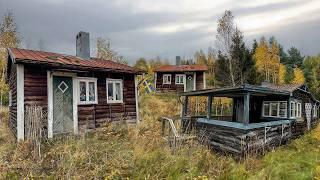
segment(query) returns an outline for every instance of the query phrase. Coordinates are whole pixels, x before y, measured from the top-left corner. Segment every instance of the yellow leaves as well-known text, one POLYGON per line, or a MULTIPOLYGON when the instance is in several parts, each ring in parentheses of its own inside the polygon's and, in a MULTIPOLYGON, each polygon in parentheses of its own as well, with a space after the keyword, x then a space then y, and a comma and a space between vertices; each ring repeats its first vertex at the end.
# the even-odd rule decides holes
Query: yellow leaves
POLYGON ((286 67, 282 64, 280 64, 279 71, 279 79, 278 84, 285 84, 285 79, 286 71, 286 67))
POLYGON ((304 75, 301 69, 297 68, 295 68, 294 71, 294 78, 292 82, 294 84, 303 84, 305 81, 304 75))
POLYGON ((256 67, 258 72, 259 72, 264 76, 264 80, 270 82, 274 83, 278 83, 279 79, 280 61, 279 50, 279 46, 274 40, 269 46, 265 39, 261 39, 260 42, 257 47, 254 56, 254 58, 256 62, 256 67))

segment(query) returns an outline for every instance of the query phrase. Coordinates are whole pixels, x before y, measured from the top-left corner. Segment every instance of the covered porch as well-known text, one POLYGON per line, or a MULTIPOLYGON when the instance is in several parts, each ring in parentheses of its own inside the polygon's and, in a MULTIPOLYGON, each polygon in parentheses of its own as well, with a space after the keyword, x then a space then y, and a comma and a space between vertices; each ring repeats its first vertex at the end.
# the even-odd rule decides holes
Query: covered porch
POLYGON ((278 146, 291 138, 291 132, 290 103, 291 99, 290 92, 284 91, 277 91, 259 86, 247 85, 241 85, 243 86, 187 92, 179 94, 183 97, 183 105, 181 118, 185 125, 184 126, 187 130, 191 126, 196 129, 200 141, 205 142, 214 148, 223 152, 232 152, 230 153, 245 155, 253 151, 257 153, 263 151, 267 147, 273 147, 278 146), (229 99, 228 113, 218 113, 216 99, 221 97, 229 99), (201 98, 206 103, 205 110, 200 113, 193 113, 194 107, 192 98, 201 98), (270 107, 265 107, 265 102, 269 102, 270 107))

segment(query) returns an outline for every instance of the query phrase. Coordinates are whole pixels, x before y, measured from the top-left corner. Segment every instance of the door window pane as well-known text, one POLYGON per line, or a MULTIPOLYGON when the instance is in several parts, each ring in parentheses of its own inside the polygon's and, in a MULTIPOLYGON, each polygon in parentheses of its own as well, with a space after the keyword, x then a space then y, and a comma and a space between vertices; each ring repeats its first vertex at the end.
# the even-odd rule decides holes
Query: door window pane
POLYGON ((81 80, 79 86, 80 84, 80 101, 86 101, 86 82, 81 82, 81 80))
POLYGON ((89 101, 95 101, 95 83, 93 82, 89 82, 89 101))
POLYGON ((108 83, 108 100, 114 100, 113 97, 113 83, 108 83))

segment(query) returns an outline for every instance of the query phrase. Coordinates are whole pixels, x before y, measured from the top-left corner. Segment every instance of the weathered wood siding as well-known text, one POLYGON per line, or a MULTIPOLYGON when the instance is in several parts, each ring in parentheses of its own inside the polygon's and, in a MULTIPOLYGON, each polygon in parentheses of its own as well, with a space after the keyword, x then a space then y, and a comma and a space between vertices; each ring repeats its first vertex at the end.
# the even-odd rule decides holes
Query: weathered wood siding
MULTIPOLYGON (((98 78, 97 84, 98 92, 98 104, 94 105, 78 105, 78 111, 79 127, 80 131, 87 129, 93 129, 101 126, 105 123, 112 121, 126 120, 127 121, 136 121, 136 105, 135 94, 134 75, 130 74, 108 73, 110 74, 104 73, 95 73, 94 76, 98 78), (107 104, 106 83, 106 78, 123 79, 123 92, 124 102, 115 104, 107 104)), ((88 76, 88 74, 79 74, 79 76, 84 77, 88 76)))
POLYGON ((16 137, 17 135, 17 69, 16 69, 17 67, 14 63, 13 65, 11 60, 9 60, 8 63, 8 74, 9 72, 8 79, 8 84, 11 91, 12 97, 11 105, 9 108, 9 126, 12 132, 16 137))
MULTIPOLYGON (((78 105, 78 122, 80 133, 87 129, 92 129, 100 127, 106 122, 117 121, 122 119, 128 121, 136 121, 136 110, 135 87, 134 76, 133 74, 119 73, 105 73, 90 72, 86 73, 77 73, 78 77, 97 77, 98 104, 90 105, 78 105), (123 94, 124 102, 119 104, 107 104, 106 78, 123 79, 123 94)), ((47 86, 47 67, 28 65, 24 65, 24 84, 25 88, 24 95, 25 106, 32 105, 42 106, 45 115, 48 107, 47 86)), ((13 129, 16 134, 16 128, 17 124, 16 119, 16 70, 13 66, 10 77, 10 88, 12 91, 12 98, 13 96, 12 106, 10 110, 10 121, 13 129)), ((47 133, 47 121, 43 121, 43 127, 47 133)))
MULTIPOLYGON (((178 74, 186 74, 183 72, 167 72, 169 73, 161 72, 157 72, 156 88, 157 92, 183 92, 184 90, 184 85, 182 84, 175 84, 175 75, 178 74), (163 84, 163 75, 166 74, 171 74, 171 84, 163 84)), ((196 72, 196 90, 199 90, 203 89, 204 86, 203 81, 203 72, 196 72)))
POLYGON ((228 153, 233 154, 239 156, 246 156, 252 154, 261 154, 266 150, 271 149, 286 143, 291 139, 291 127, 289 124, 283 125, 276 125, 271 127, 267 129, 264 127, 254 129, 246 130, 203 123, 196 122, 198 140, 208 145, 215 150, 224 153, 228 153))
POLYGON ((199 90, 204 89, 204 84, 203 80, 204 76, 203 78, 203 72, 196 72, 196 90, 199 90))

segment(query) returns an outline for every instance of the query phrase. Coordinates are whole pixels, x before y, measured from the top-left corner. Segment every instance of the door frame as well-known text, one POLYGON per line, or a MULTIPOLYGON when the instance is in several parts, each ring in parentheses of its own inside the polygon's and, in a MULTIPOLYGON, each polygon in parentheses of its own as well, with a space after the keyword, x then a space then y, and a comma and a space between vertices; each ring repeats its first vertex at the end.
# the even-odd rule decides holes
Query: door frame
MULTIPOLYGON (((187 81, 187 77, 186 79, 187 75, 191 75, 192 73, 186 74, 185 72, 184 77, 184 92, 188 91, 187 90, 186 87, 187 81)), ((193 81, 194 84, 193 91, 197 90, 196 89, 196 72, 193 72, 193 81)))
POLYGON ((72 78, 72 82, 73 90, 72 89, 73 95, 73 114, 73 120, 74 134, 78 134, 78 116, 77 93, 77 79, 76 81, 77 76, 76 73, 62 72, 57 71, 57 72, 48 70, 47 73, 47 82, 48 102, 48 138, 52 138, 53 136, 53 76, 71 77, 72 78))

